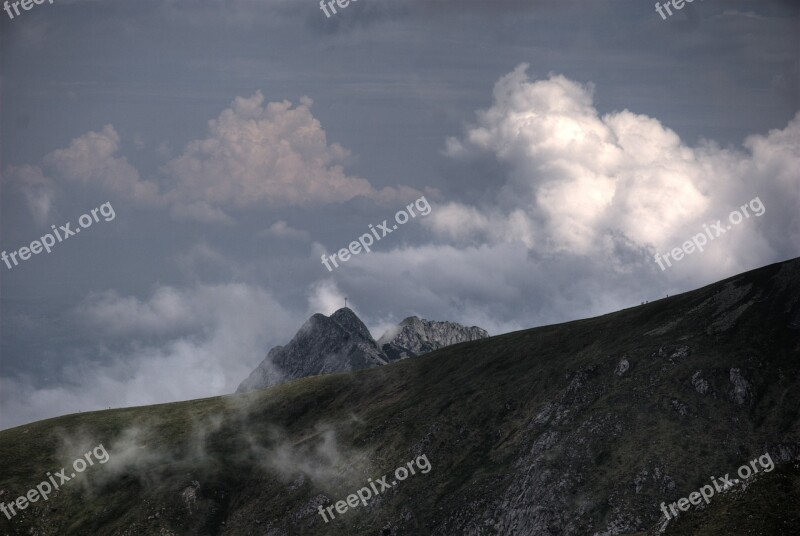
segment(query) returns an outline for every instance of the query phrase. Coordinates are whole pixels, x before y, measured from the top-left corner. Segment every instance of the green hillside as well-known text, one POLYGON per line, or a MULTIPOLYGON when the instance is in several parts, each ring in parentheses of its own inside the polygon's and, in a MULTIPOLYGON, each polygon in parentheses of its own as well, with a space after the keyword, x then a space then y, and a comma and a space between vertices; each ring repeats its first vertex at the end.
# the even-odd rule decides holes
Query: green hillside
POLYGON ((683 498, 710 481, 769 451, 777 469, 755 476, 746 488, 714 497, 706 509, 683 514, 666 528, 666 535, 796 534, 800 491, 800 259, 743 274, 701 289, 596 318, 526 330, 453 346, 377 369, 307 378, 253 393, 145 407, 69 415, 0 432, 0 501, 9 503, 101 442, 110 454, 109 463, 93 465, 46 501, 35 502, 9 520, 0 514, 0 532, 12 535, 167 535, 171 534, 290 535, 630 534, 654 530, 662 516, 659 504, 683 498), (326 524, 317 512, 377 480, 423 455, 430 461, 430 472, 415 474, 326 524))

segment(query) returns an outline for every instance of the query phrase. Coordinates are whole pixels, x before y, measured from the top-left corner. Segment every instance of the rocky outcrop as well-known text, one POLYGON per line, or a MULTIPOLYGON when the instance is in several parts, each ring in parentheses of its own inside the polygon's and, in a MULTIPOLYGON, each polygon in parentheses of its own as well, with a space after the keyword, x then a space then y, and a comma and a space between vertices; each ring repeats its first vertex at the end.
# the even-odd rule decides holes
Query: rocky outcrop
POLYGON ((738 405, 742 405, 749 399, 751 391, 750 384, 738 368, 730 368, 730 381, 732 385, 732 388, 730 392, 730 399, 738 405))
POLYGON ((397 326, 387 331, 378 341, 378 345, 390 361, 416 356, 435 350, 458 343, 472 341, 488 337, 488 332, 476 326, 467 327, 451 322, 432 321, 412 316, 405 319, 397 326))
POLYGON ((693 375, 691 380, 694 387, 697 392, 702 395, 706 394, 709 388, 709 384, 707 380, 706 380, 701 377, 702 371, 698 369, 693 375))

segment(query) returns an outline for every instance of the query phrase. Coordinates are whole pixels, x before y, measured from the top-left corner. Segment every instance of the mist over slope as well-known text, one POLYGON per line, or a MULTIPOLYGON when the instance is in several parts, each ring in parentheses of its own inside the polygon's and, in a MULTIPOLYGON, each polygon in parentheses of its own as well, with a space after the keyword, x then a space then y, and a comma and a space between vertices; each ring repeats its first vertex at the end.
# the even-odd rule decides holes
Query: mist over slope
POLYGON ((758 474, 745 486, 714 497, 703 511, 688 511, 666 526, 664 534, 795 534, 800 488, 800 258, 739 275, 706 287, 600 317, 521 331, 452 346, 373 369, 311 377, 250 393, 170 404, 64 416, 0 432, 0 501, 10 502, 101 442, 111 455, 107 464, 92 466, 45 501, 31 504, 10 520, 0 514, 0 531, 9 534, 339 534, 344 535, 629 534, 657 529, 663 516, 659 504, 673 502, 766 452, 774 460, 775 470, 758 474), (386 476, 390 487, 325 522, 320 512, 386 476), (431 468, 398 481, 395 470, 425 456, 431 468))

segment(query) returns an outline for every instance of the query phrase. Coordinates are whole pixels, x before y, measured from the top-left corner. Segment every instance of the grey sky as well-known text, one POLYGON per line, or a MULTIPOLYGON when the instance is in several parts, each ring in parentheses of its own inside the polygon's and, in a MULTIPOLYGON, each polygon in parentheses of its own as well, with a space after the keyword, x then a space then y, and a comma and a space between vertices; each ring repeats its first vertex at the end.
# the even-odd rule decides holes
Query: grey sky
POLYGON ((794 118, 800 109, 800 10, 792 1, 697 0, 664 22, 649 2, 360 0, 327 20, 315 0, 112 2, 54 0, 11 19, 0 11, 0 247, 9 253, 108 201, 117 216, 9 270, 0 263, 0 427, 74 411, 176 400, 231 392, 273 345, 284 343, 311 312, 331 313, 345 294, 377 338, 385 327, 410 315, 479 325, 495 333, 608 312, 695 287, 765 264, 797 256, 800 248, 800 127, 794 118), (407 224, 330 275, 319 257, 343 246, 424 193, 433 206, 432 214, 407 224), (663 273, 652 260, 758 195, 767 209, 663 273))

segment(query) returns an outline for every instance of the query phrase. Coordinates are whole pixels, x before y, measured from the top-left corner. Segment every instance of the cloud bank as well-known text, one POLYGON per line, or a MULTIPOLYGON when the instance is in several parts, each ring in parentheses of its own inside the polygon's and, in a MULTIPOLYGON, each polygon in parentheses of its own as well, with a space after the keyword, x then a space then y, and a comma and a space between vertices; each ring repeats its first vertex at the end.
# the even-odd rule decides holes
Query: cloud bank
POLYGON ((0 429, 58 414, 177 401, 231 393, 260 361, 270 346, 276 344, 299 325, 300 319, 287 311, 264 289, 239 283, 220 285, 201 285, 187 289, 158 286, 148 300, 120 296, 113 291, 92 295, 76 308, 74 315, 80 326, 93 334, 103 360, 68 364, 60 371, 61 379, 57 385, 42 387, 24 378, 0 378, 0 404, 3 408, 0 429))

